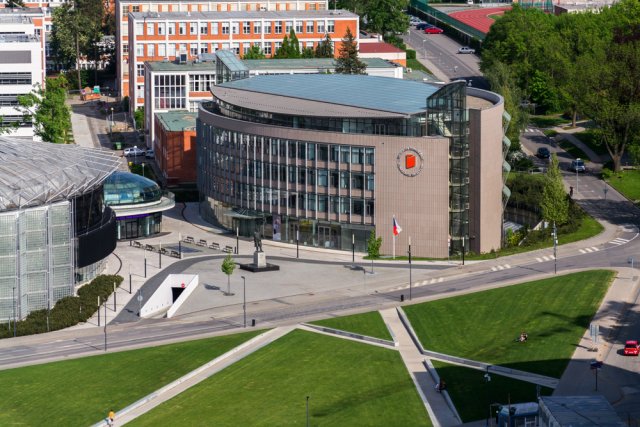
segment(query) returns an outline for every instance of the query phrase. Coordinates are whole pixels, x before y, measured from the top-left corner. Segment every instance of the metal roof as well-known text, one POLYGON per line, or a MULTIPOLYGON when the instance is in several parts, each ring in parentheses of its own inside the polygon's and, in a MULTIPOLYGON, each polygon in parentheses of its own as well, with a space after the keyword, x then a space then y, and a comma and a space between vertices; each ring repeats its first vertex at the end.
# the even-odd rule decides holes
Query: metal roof
POLYGON ((10 210, 32 206, 36 206, 71 198, 84 193, 101 184, 104 179, 119 167, 120 159, 116 154, 110 151, 83 147, 76 145, 62 145, 43 142, 34 142, 3 136, 0 140, 0 211, 10 210))
POLYGON ((171 112, 157 113, 156 116, 164 128, 169 131, 195 130, 197 114, 197 112, 181 111, 169 111, 171 112))
POLYGON ((295 74, 291 75, 269 75, 259 76, 223 83, 219 87, 300 99, 332 104, 407 115, 426 111, 426 99, 437 91, 439 87, 429 84, 392 78, 362 75, 322 74, 295 74))
POLYGON ((604 396, 600 395, 593 395, 589 396, 540 396, 541 411, 550 414, 558 425, 578 427, 596 426, 611 427, 621 427, 626 425, 619 417, 614 409, 604 396))
POLYGON ((232 72, 241 72, 248 71, 248 69, 244 63, 230 50, 221 50, 216 52, 217 60, 219 60, 232 72))
POLYGON ((129 12, 134 20, 144 20, 145 22, 156 21, 178 20, 185 21, 226 21, 230 20, 249 21, 267 21, 293 19, 312 19, 316 18, 339 19, 358 19, 359 16, 351 12, 344 10, 298 10, 294 11, 206 11, 202 12, 198 11, 184 12, 129 12))

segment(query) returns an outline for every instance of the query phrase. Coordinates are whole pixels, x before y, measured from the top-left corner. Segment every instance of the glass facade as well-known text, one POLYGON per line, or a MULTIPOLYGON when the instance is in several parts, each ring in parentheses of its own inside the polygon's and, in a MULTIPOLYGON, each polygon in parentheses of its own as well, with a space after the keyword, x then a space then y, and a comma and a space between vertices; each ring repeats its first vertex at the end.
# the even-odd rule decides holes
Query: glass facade
POLYGON ((441 135, 450 138, 449 151, 450 156, 449 165, 450 169, 449 174, 450 189, 449 194, 451 250, 455 252, 461 251, 464 244, 465 250, 469 250, 469 153, 468 130, 468 112, 466 108, 466 84, 462 82, 454 82, 444 86, 427 99, 427 131, 429 135, 441 135))
POLYGON ((135 204, 141 204, 159 201, 162 197, 162 191, 157 183, 147 178, 131 173, 118 171, 110 175, 104 182, 104 203, 108 206, 130 205, 135 204))
POLYGON ((122 217, 118 217, 117 222, 117 239, 133 239, 153 235, 161 232, 162 215, 161 211, 150 214, 134 215, 122 217))
POLYGON ((218 100, 204 103, 202 108, 215 114, 248 122, 294 128, 344 133, 368 134, 402 136, 425 136, 425 117, 424 113, 413 115, 408 118, 391 118, 317 117, 299 116, 267 112, 241 107, 218 100))
POLYGON ((225 130, 198 121, 198 185, 201 193, 207 198, 201 213, 210 220, 232 230, 238 228, 243 236, 252 236, 255 229, 260 229, 267 238, 295 243, 296 229, 300 234, 300 245, 351 250, 352 233, 357 240, 356 245, 359 250, 365 250, 366 240, 373 226, 375 207, 375 148, 274 138, 225 130))

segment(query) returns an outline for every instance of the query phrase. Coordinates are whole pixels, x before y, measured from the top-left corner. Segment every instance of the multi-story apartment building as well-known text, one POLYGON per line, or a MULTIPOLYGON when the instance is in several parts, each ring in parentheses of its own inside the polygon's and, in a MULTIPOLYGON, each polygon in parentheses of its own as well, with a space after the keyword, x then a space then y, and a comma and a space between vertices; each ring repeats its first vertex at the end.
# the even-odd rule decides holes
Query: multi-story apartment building
POLYGON ((250 11, 272 11, 323 10, 327 9, 328 0, 259 0, 255 1, 247 0, 178 0, 174 1, 168 0, 117 0, 116 7, 116 45, 117 67, 117 87, 119 91, 119 95, 123 97, 129 95, 129 70, 128 66, 129 56, 129 32, 128 13, 133 12, 149 13, 176 12, 227 12, 250 11))
POLYGON ((339 49, 348 27, 353 34, 358 34, 359 17, 348 11, 306 10, 308 11, 254 11, 232 12, 178 12, 150 13, 133 12, 129 14, 129 51, 129 76, 136 76, 129 78, 128 94, 132 111, 144 104, 144 62, 178 59, 184 63, 200 54, 214 52, 220 49, 231 49, 237 56, 245 53, 254 45, 258 45, 267 56, 273 55, 281 45, 284 36, 294 29, 302 48, 312 48, 328 34, 335 42, 335 52, 339 49))
MULTIPOLYGON (((34 34, 18 34, 0 34, 0 116, 3 126, 18 126, 9 131, 9 135, 31 139, 35 136, 32 122, 23 119, 23 113, 19 108, 18 97, 32 91, 38 85, 43 84, 42 46, 40 40, 34 34)), ((0 18, 0 28, 5 29, 3 22, 0 18)))
POLYGON ((41 57, 40 62, 42 65, 42 75, 41 80, 44 81, 44 76, 46 72, 47 66, 46 58, 48 57, 49 45, 48 41, 51 29, 51 17, 49 9, 36 7, 26 8, 8 8, 0 7, 0 35, 5 34, 20 34, 35 35, 38 39, 42 48, 40 55, 41 57))

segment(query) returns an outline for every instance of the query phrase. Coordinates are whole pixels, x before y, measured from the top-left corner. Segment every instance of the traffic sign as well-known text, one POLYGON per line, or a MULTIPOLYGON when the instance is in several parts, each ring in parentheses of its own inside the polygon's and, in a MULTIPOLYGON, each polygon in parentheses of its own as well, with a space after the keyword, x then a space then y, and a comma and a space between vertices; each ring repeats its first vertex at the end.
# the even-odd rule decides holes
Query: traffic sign
POLYGON ((138 302, 142 302, 143 300, 143 296, 140 294, 138 294, 137 299, 138 302))
POLYGON ((592 370, 595 369, 601 369, 603 365, 603 362, 601 361, 593 361, 591 362, 590 363, 590 367, 592 370))

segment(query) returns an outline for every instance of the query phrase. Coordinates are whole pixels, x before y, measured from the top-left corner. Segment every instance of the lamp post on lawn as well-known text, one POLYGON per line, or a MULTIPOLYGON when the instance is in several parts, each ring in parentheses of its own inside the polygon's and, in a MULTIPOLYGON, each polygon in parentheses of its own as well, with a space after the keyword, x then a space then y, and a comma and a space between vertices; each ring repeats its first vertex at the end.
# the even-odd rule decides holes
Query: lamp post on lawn
POLYGON ((17 288, 13 287, 13 309, 14 331, 13 336, 16 337, 17 333, 17 319, 16 298, 15 293, 16 289, 17 288))
POLYGON ((145 177, 144 169, 145 167, 145 163, 143 162, 141 163, 142 169, 142 176, 145 177))
POLYGON ((554 274, 557 274, 557 245, 558 241, 557 234, 557 230, 555 221, 554 220, 553 230, 552 234, 554 246, 554 274))
POLYGON ((299 228, 300 227, 296 226, 296 257, 298 260, 299 256, 299 228))
POLYGON ((111 116, 109 123, 109 128, 110 138, 112 138, 112 129, 114 122, 113 123, 113 118, 114 108, 112 107, 110 108, 111 116))
POLYGON ((409 299, 411 302, 412 298, 412 261, 411 242, 411 238, 409 235, 408 248, 408 252, 409 272, 409 299))
POLYGON ((243 312, 244 324, 244 328, 246 328, 246 281, 245 276, 241 276, 241 277, 243 281, 243 312))
POLYGON ((309 400, 310 396, 306 396, 306 426, 308 427, 310 426, 309 421, 309 400))
POLYGON ((486 426, 488 427, 489 425, 489 421, 491 418, 491 406, 490 393, 489 384, 491 380, 491 376, 489 374, 489 366, 487 366, 486 371, 484 375, 484 379, 486 384, 486 391, 488 410, 488 414, 486 420, 486 426))
POLYGON ((422 42, 423 58, 425 58, 426 60, 427 54, 425 43, 427 40, 428 39, 423 39, 422 42))
POLYGON ((352 263, 355 263, 355 235, 356 234, 352 233, 352 263))

